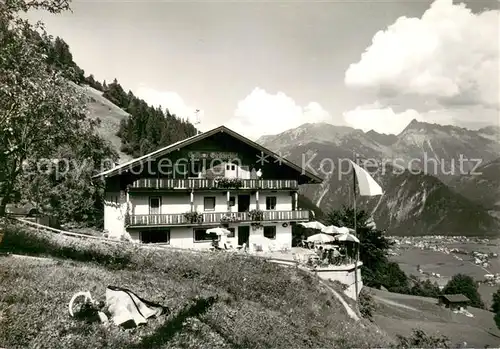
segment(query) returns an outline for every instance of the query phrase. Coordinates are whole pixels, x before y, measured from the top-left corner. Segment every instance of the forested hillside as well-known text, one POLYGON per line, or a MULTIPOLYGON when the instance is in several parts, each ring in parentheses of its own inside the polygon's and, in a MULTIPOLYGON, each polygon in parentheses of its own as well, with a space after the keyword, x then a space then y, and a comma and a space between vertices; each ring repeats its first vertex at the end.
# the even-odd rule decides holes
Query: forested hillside
POLYGON ((192 136, 196 134, 197 130, 190 122, 182 119, 183 115, 179 116, 170 113, 167 106, 150 106, 143 100, 134 95, 130 90, 126 92, 116 78, 112 83, 100 82, 91 74, 86 77, 84 72, 74 61, 68 45, 58 36, 55 40, 51 41, 47 63, 60 70, 76 84, 86 84, 99 91, 103 92, 103 96, 114 104, 130 114, 130 117, 122 122, 117 134, 122 140, 121 151, 134 157, 146 154, 159 148, 192 136))
POLYGON ((153 151, 159 148, 195 135, 197 131, 193 125, 169 112, 168 107, 164 110, 159 106, 150 106, 143 100, 138 98, 130 90, 127 94, 123 88, 116 79, 110 84, 96 82, 91 74, 84 81, 94 88, 103 92, 103 96, 109 100, 114 104, 129 113, 130 117, 122 122, 118 131, 118 135, 122 140, 122 144, 121 151, 134 157, 137 157, 153 151))
POLYGON ((52 38, 41 25, 32 24, 18 15, 27 10, 48 10, 54 13, 70 9, 68 2, 35 2, 28 4, 21 1, 9 1, 0 5, 0 216, 4 215, 8 204, 32 202, 40 212, 57 216, 61 222, 76 222, 98 226, 102 224, 102 212, 103 192, 102 183, 92 182, 92 176, 118 161, 117 146, 101 134, 99 115, 92 115, 91 98, 84 89, 75 85, 89 85, 102 92, 102 97, 124 110, 124 117, 118 130, 113 130, 121 139, 121 150, 131 156, 138 156, 193 135, 197 132, 193 125, 160 108, 150 106, 131 92, 126 92, 116 79, 110 84, 97 82, 92 75, 88 75, 75 63, 68 44, 58 37, 52 38))

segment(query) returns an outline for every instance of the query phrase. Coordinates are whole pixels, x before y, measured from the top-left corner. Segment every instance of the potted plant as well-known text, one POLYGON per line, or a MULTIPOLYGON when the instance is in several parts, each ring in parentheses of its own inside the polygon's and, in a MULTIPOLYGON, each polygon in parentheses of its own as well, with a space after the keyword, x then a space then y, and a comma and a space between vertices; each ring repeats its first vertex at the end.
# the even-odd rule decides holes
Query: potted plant
POLYGON ((187 212, 184 214, 184 218, 190 223, 202 223, 203 221, 203 216, 202 214, 195 211, 191 212, 187 212))
POLYGON ((258 222, 253 222, 252 221, 251 226, 253 230, 257 230, 261 228, 263 228, 263 227, 262 223, 258 222))
POLYGON ((263 211, 259 209, 254 209, 250 211, 249 210, 249 214, 252 221, 262 221, 264 217, 263 218, 264 214, 263 211))

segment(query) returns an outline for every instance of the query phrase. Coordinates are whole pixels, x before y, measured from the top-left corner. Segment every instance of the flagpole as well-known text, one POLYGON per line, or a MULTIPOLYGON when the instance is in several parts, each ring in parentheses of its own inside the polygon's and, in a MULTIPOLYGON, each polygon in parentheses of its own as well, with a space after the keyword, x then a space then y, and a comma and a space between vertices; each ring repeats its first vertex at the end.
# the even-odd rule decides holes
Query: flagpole
MULTIPOLYGON (((357 238, 357 220, 356 199, 356 174, 354 166, 353 167, 353 200, 354 222, 354 234, 357 238)), ((354 274, 355 272, 355 300, 357 303, 358 297, 358 276, 357 269, 359 254, 359 242, 356 250, 355 253, 356 254, 355 263, 354 274)), ((356 155, 354 151, 353 152, 353 158, 354 156, 353 162, 356 163, 356 155)))

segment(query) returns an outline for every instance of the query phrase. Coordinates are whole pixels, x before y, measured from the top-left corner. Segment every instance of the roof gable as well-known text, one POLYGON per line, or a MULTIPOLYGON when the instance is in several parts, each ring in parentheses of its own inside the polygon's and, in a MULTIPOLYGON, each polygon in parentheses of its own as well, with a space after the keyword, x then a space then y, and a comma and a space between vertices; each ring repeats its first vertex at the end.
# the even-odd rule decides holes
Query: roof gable
MULTIPOLYGON (((122 174, 133 168, 150 160, 156 159, 174 151, 178 150, 208 138, 220 132, 224 133, 238 140, 270 157, 275 159, 279 159, 279 155, 251 140, 235 132, 224 126, 220 126, 211 130, 188 138, 159 149, 155 151, 132 160, 116 166, 108 170, 95 175, 93 178, 102 178, 111 177, 122 174)), ((280 159, 282 164, 294 170, 304 176, 308 178, 309 182, 317 184, 322 182, 322 179, 316 175, 285 159, 280 159)))
POLYGON ((446 299, 448 301, 452 303, 459 302, 469 302, 470 300, 465 295, 461 294, 452 294, 450 295, 443 295, 442 297, 446 299))

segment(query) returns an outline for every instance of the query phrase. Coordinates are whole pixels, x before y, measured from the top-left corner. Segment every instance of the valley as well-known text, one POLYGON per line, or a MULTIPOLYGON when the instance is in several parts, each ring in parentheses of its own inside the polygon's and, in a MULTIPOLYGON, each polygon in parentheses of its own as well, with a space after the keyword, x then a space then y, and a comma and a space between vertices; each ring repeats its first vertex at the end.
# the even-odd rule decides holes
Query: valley
POLYGON ((395 261, 406 274, 415 276, 421 280, 429 280, 442 288, 449 282, 453 275, 462 274, 470 276, 479 283, 479 293, 487 308, 491 307, 492 295, 500 286, 500 260, 498 256, 500 251, 500 240, 480 239, 470 239, 466 237, 430 237, 413 237, 395 238, 396 245, 392 249, 391 260, 395 261), (489 257, 480 262, 476 257, 478 253, 489 257), (489 274, 493 275, 492 279, 485 278, 489 274))

